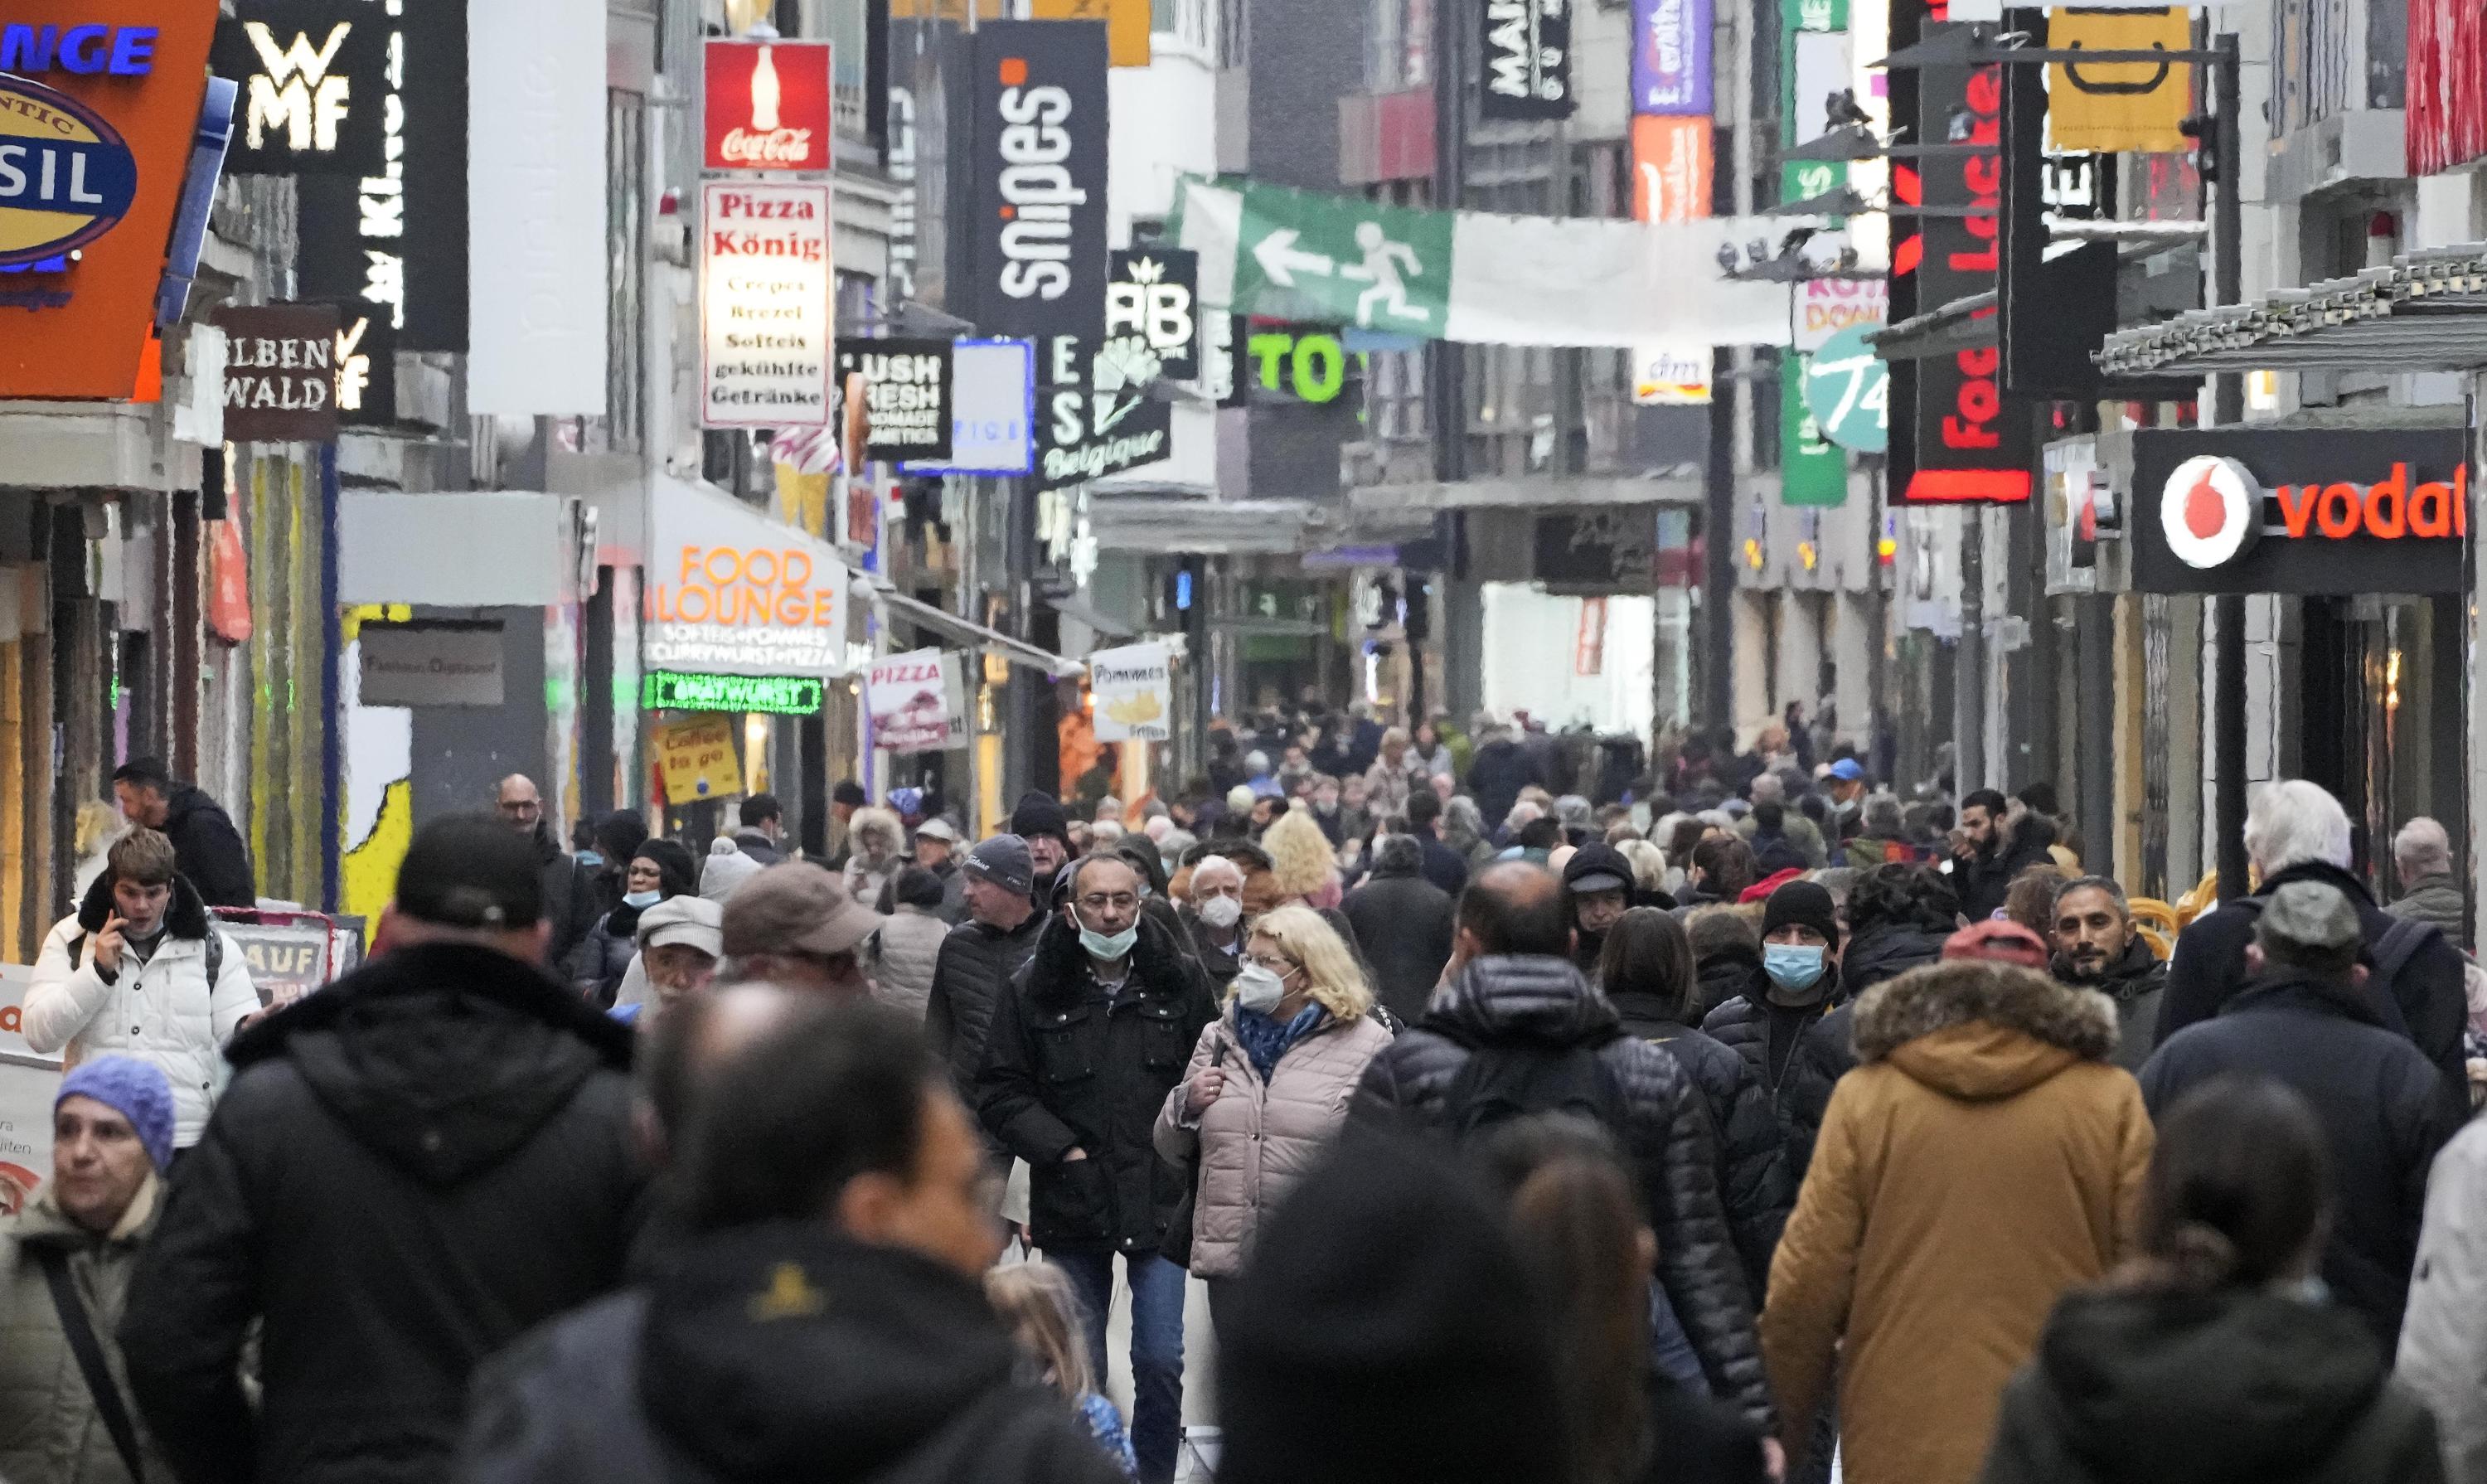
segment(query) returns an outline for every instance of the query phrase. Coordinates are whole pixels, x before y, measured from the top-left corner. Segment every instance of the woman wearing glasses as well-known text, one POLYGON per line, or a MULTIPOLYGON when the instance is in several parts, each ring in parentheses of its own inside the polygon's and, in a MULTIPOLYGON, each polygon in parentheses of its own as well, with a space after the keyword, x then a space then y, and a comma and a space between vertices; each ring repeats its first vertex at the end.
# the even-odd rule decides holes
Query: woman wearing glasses
POLYGON ((1198 1163, 1190 1272, 1206 1280, 1215 1324, 1258 1228, 1340 1134, 1351 1097, 1371 1058, 1392 1038, 1373 1015, 1373 993, 1340 936, 1309 908, 1289 905, 1255 919, 1221 1016, 1203 1030, 1184 1078, 1169 1094, 1154 1130, 1157 1150, 1172 1163, 1198 1163))

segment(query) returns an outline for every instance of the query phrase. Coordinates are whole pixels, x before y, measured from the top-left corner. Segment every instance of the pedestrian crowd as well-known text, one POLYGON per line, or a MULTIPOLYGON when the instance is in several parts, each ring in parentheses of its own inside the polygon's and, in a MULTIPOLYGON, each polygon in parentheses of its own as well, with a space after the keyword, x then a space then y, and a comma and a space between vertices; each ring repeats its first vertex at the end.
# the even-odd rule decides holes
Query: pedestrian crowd
POLYGON ((561 836, 531 779, 417 831, 363 966, 294 1002, 267 1005, 210 910, 249 885, 205 798, 142 770, 77 909, 46 938, 21 1010, 27 1044, 64 1058, 46 1179, 0 1242, 0 1481, 1109 1481, 1169 1484, 1193 1451, 1227 1484, 1484 1480, 2067 1484, 2487 1483, 2487 1133, 2472 1120, 2472 1066, 2487 1009, 2445 830, 2421 818, 2392 840, 2394 896, 2376 901, 2339 802, 2302 780, 2259 789, 2245 830, 2255 884, 2173 933, 2082 855, 2049 791, 1893 792, 1888 758, 1831 745, 1792 714, 1752 740, 1685 738, 1658 759, 1501 716, 1387 728, 1359 706, 1218 726, 1206 773, 1159 798, 1030 793, 981 841, 914 790, 832 795, 834 854, 806 856, 765 794, 698 852, 623 811, 561 836), (1217 1348, 1215 1441, 1185 1429, 1187 1322, 1205 1320, 1217 1348))

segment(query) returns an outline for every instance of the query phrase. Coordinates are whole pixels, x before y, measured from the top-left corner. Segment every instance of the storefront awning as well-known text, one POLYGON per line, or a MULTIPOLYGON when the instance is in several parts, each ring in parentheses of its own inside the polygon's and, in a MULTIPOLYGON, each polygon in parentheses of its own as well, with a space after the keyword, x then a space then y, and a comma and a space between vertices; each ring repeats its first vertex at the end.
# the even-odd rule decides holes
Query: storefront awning
POLYGON ((1635 476, 1604 478, 1570 475, 1363 486, 1350 490, 1350 507, 1360 523, 1376 516, 1438 513, 1454 510, 1498 509, 1561 511, 1587 506, 1698 505, 1704 498, 1704 484, 1698 475, 1635 476))
POLYGON ((1083 675, 1087 669, 1083 662, 1059 656, 899 593, 875 581, 867 597, 886 616, 898 617, 941 633, 962 644, 997 653, 1010 661, 1059 678, 1083 675))
POLYGON ((2301 288, 2277 291, 2250 303, 2194 311, 2154 325, 2117 332, 2095 358, 2110 376, 2184 376, 2248 370, 2462 371, 2487 367, 2487 242, 2401 255, 2389 266, 2301 288))

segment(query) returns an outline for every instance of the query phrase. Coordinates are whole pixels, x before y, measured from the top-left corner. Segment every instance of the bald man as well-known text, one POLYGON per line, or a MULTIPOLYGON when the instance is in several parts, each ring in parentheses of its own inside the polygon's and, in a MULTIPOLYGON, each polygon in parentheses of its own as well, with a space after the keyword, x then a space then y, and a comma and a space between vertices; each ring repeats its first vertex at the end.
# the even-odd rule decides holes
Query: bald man
POLYGON ((532 778, 515 773, 501 780, 495 791, 495 811, 504 824, 533 840, 542 865, 545 920, 552 926, 543 965, 548 969, 562 974, 575 947, 595 926, 601 910, 590 873, 563 849, 560 832, 545 815, 540 791, 532 778))

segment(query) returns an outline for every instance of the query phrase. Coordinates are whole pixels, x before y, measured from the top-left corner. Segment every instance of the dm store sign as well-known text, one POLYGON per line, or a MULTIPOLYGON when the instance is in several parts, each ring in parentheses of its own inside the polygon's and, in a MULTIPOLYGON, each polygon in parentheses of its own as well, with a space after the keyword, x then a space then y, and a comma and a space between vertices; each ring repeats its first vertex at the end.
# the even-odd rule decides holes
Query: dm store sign
POLYGON ((100 114, 62 93, 22 77, 0 74, 0 268, 30 266, 74 252, 109 233, 128 213, 138 189, 136 157, 120 133, 100 114))
POLYGON ((703 422, 711 428, 823 427, 832 419, 831 374, 834 360, 830 188, 824 184, 711 182, 703 188, 703 422))

